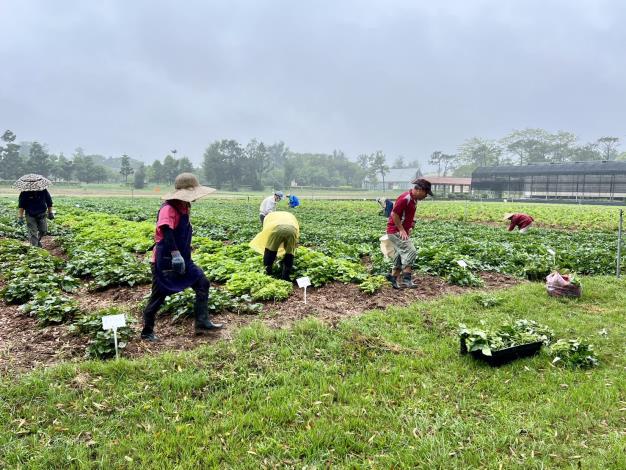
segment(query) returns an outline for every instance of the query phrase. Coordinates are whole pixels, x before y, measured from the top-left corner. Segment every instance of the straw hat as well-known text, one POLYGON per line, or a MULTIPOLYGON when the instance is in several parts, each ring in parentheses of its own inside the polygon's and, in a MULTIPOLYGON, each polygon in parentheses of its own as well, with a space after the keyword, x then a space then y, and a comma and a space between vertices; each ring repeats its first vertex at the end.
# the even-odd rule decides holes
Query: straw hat
POLYGON ((174 199, 188 202, 192 202, 216 191, 216 189, 200 185, 196 176, 190 173, 180 173, 175 180, 175 191, 164 195, 161 199, 166 200, 170 200, 174 199))
POLYGON ((505 221, 510 219, 514 214, 515 213, 505 213, 504 218, 503 216, 503 220, 505 220, 505 221))
POLYGON ((50 186, 52 182, 43 176, 36 174, 28 174, 19 178, 13 185, 14 188, 23 191, 41 191, 45 189, 50 186))

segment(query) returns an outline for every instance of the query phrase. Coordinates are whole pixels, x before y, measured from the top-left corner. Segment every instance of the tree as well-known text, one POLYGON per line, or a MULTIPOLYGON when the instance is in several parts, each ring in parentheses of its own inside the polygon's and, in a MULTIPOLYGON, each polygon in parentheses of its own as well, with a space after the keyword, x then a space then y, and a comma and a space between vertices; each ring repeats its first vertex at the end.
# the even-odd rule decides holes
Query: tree
POLYGON ((142 162, 138 168, 134 175, 134 188, 137 189, 141 189, 145 187, 145 183, 146 173, 145 166, 142 162))
POLYGON ((167 184, 173 184, 174 181, 179 172, 178 160, 174 159, 169 153, 164 159, 163 164, 162 171, 164 179, 167 184))
POLYGON ((124 177, 124 181, 126 185, 127 184, 128 176, 134 173, 134 169, 131 167, 130 162, 130 158, 125 153, 121 158, 121 165, 120 174, 124 177))
POLYGON ((271 162, 270 155, 267 148, 263 143, 253 139, 247 144, 245 151, 245 157, 247 161, 247 171, 249 174, 251 185, 253 190, 263 190, 262 178, 266 171, 270 168, 271 162))
POLYGON ((163 166, 161 162, 158 159, 154 161, 152 165, 153 181, 159 184, 165 179, 164 176, 163 166))
POLYGON ((619 145, 619 137, 606 136, 598 139, 597 142, 602 150, 603 156, 605 160, 612 160, 616 158, 617 152, 617 148, 619 145))
POLYGON ((548 162, 553 148, 550 135, 546 130, 535 128, 528 128, 520 131, 517 129, 501 140, 501 144, 505 146, 508 151, 519 158, 520 165, 531 163, 541 163, 548 162))
POLYGON ((186 157, 183 157, 178 160, 178 172, 181 173, 187 172, 188 173, 193 173, 194 169, 193 165, 190 160, 186 157))
POLYGON ((429 164, 438 166, 437 167, 437 175, 441 177, 442 160, 443 152, 441 151, 434 151, 431 155, 429 159, 429 164))
POLYGON ((67 158, 61 153, 56 163, 56 168, 55 173, 58 177, 64 181, 70 181, 74 172, 73 162, 67 158))
POLYGON ((282 140, 267 147, 267 151, 272 165, 274 167, 282 167, 286 163, 290 150, 282 140))
POLYGON ((550 161, 556 163, 561 163, 573 160, 575 154, 577 137, 573 133, 562 131, 558 131, 557 133, 548 136, 548 141, 551 147, 551 154, 550 161))
POLYGON ((391 168, 397 169, 401 169, 405 167, 405 164, 404 157, 400 155, 401 156, 396 157, 396 158, 391 166, 391 168))
POLYGON ((389 171, 389 167, 386 163, 386 157, 384 153, 380 150, 372 154, 370 158, 370 166, 372 170, 376 175, 380 174, 381 178, 382 178, 383 190, 385 189, 385 181, 384 177, 389 171))
POLYGON ((51 166, 50 157, 49 155, 41 144, 37 142, 32 142, 29 153, 29 158, 27 162, 27 172, 40 174, 46 177, 50 175, 51 166))
POLYGON ((5 145, 0 147, 0 178, 12 180, 20 177, 24 171, 22 158, 20 156, 20 145, 14 143, 16 136, 12 131, 8 130, 4 132, 1 138, 5 145))
POLYGON ((453 170, 456 165, 456 163, 458 159, 457 155, 451 154, 442 154, 441 157, 441 164, 443 168, 443 177, 447 176, 448 172, 449 171, 453 170))
POLYGON ((239 186, 244 172, 244 150, 237 141, 224 139, 213 143, 205 151, 203 163, 203 170, 207 181, 211 182, 215 187, 220 188, 224 182, 229 181, 232 189, 236 190, 239 186))
POLYGON ((76 177, 79 181, 88 183, 96 181, 95 169, 96 167, 91 156, 83 156, 82 151, 74 154, 73 161, 73 165, 76 177))
POLYGON ((464 142, 459 148, 459 153, 458 155, 459 161, 474 167, 474 168, 488 166, 496 166, 500 164, 503 151, 502 147, 497 142, 485 139, 477 138, 475 137, 464 142))

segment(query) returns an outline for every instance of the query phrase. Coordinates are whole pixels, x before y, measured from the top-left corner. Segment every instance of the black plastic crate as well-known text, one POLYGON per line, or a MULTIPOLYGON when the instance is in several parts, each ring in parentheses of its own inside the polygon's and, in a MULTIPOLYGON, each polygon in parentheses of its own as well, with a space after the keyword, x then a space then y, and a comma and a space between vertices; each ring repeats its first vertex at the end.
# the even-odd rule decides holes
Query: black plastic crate
MULTIPOLYGON (((479 359, 484 361, 491 366, 499 366, 510 362, 516 359, 535 355, 539 352, 543 343, 542 341, 541 341, 515 346, 496 351, 493 351, 491 356, 484 355, 481 350, 473 351, 470 353, 475 359, 479 359)), ((460 343, 460 350, 461 354, 467 354, 468 352, 465 343, 464 338, 461 338, 460 343)))

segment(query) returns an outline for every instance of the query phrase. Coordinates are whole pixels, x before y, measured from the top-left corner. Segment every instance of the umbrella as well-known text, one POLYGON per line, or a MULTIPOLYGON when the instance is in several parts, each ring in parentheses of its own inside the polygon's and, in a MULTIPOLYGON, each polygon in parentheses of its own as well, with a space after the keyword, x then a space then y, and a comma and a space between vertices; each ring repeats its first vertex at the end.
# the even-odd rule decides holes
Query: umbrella
POLYGON ((36 174, 28 174, 21 177, 14 183, 13 187, 21 191, 40 191, 45 189, 50 186, 52 182, 43 176, 36 174))

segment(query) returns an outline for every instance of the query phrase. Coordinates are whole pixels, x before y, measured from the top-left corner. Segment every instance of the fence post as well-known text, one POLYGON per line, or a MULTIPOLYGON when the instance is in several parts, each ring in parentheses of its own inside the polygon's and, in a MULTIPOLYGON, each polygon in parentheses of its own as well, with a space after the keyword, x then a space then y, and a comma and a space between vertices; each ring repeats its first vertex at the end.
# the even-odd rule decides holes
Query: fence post
POLYGON ((621 257, 622 237, 623 215, 623 209, 620 209, 619 225, 618 232, 617 254, 616 267, 616 277, 620 279, 621 271, 621 257))

